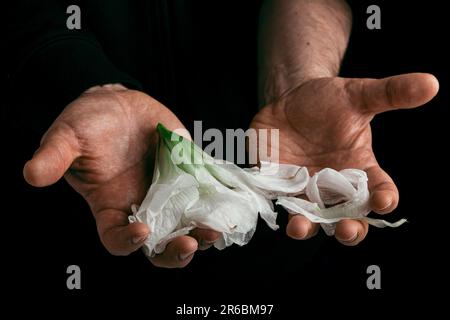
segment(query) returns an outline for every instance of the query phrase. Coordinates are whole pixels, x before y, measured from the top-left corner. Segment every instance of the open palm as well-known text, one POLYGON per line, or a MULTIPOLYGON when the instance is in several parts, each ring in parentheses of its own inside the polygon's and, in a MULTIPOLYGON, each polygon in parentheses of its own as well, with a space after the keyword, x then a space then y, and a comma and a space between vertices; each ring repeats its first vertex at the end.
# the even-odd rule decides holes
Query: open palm
MULTIPOLYGON (((313 173, 325 167, 330 167, 335 169, 356 168, 366 171, 369 179, 370 201, 371 210, 381 214, 388 213, 397 207, 399 196, 398 191, 392 179, 379 165, 373 152, 370 122, 376 114, 394 109, 413 108, 428 102, 438 92, 438 83, 435 77, 429 74, 416 74, 401 75, 383 79, 351 79, 335 77, 314 79, 304 83, 261 110, 254 118, 251 125, 254 128, 278 128, 280 132, 280 145, 279 154, 281 163, 292 163, 305 166, 313 173)), ((354 245, 363 240, 368 231, 368 223, 355 220, 343 220, 337 224, 335 237, 345 245, 354 245)), ((312 223, 303 216, 291 216, 286 232, 292 237, 298 239, 306 239, 317 233, 318 225, 312 223)))
MULTIPOLYGON (((126 255, 142 246, 150 231, 146 225, 141 223, 129 224, 127 219, 132 204, 140 204, 150 186, 153 170, 154 148, 158 140, 156 126, 159 121, 172 130, 184 127, 171 111, 158 102, 142 92, 127 89, 119 85, 108 85, 90 89, 65 108, 43 137, 40 147, 31 160, 24 167, 24 177, 32 186, 46 186, 54 183, 64 176, 70 185, 86 199, 94 214, 102 243, 114 255, 126 255)), ((198 246, 197 240, 213 241, 218 238, 218 234, 209 230, 195 230, 192 235, 179 237, 171 242, 164 253, 151 259, 155 265, 167 267, 180 267, 189 263, 198 246)))

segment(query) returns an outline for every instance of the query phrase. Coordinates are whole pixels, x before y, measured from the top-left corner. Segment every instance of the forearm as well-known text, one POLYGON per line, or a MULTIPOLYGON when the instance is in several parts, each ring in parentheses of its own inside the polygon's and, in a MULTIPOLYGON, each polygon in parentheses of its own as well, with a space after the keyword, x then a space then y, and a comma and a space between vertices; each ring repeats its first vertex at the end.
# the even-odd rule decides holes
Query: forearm
POLYGON ((263 5, 260 16, 259 29, 258 61, 259 67, 259 94, 261 105, 269 103, 298 86, 305 81, 314 78, 334 76, 338 74, 339 69, 348 41, 351 28, 351 11, 344 0, 266 0, 263 5))

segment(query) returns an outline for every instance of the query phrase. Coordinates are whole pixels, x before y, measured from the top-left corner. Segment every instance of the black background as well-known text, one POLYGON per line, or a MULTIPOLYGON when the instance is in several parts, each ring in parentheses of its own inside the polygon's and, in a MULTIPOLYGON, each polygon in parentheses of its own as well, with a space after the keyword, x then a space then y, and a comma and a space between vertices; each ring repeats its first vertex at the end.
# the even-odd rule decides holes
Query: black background
MULTIPOLYGON (((272 233, 262 222, 249 245, 241 248, 234 246, 221 252, 214 249, 199 253, 188 267, 178 270, 159 269, 152 266, 140 251, 128 257, 116 257, 109 255, 99 242, 93 218, 86 203, 63 181, 44 189, 33 189, 22 180, 22 166, 32 155, 40 137, 17 125, 2 112, 3 134, 3 217, 2 288, 8 296, 7 304, 22 303, 14 312, 54 312, 64 318, 67 312, 84 311, 89 304, 101 311, 144 311, 149 319, 154 312, 166 318, 175 317, 175 307, 184 303, 197 305, 266 303, 275 304, 275 313, 301 316, 303 311, 350 313, 355 304, 367 307, 373 304, 378 311, 391 307, 402 313, 423 309, 435 312, 445 294, 437 291, 448 289, 448 250, 445 244, 448 211, 447 207, 448 125, 448 20, 444 6, 435 1, 415 3, 408 1, 353 1, 354 20, 352 37, 340 74, 347 77, 382 77, 409 72, 430 72, 438 77, 441 87, 438 96, 425 106, 414 110, 394 111, 378 116, 373 122, 374 149, 380 163, 397 183, 401 196, 400 206, 388 219, 408 218, 408 224, 396 229, 371 229, 365 241, 356 247, 346 247, 322 235, 304 243, 288 239, 284 232, 286 221, 284 213, 280 213, 280 230, 272 233), (70 291, 66 287, 66 267, 72 264, 80 265, 82 272, 82 289, 70 291), (366 7, 371 4, 379 4, 382 14, 382 30, 366 29, 366 7), (373 263, 381 267, 382 290, 368 290, 366 286, 366 268, 373 263), (429 298, 438 299, 432 309, 429 298), (340 302, 339 307, 332 307, 334 299, 340 302), (315 308, 318 303, 325 303, 327 307, 315 308)), ((206 79, 196 78, 197 85, 205 88, 198 103, 211 104, 224 108, 239 94, 256 106, 256 11, 257 6, 251 2, 209 3, 205 1, 198 8, 203 18, 196 27, 204 32, 205 38, 199 37, 193 48, 204 65, 199 67, 199 74, 212 67, 223 75, 213 89, 206 79)), ((218 124, 206 114, 204 119, 209 126, 227 127, 226 120, 218 124)))

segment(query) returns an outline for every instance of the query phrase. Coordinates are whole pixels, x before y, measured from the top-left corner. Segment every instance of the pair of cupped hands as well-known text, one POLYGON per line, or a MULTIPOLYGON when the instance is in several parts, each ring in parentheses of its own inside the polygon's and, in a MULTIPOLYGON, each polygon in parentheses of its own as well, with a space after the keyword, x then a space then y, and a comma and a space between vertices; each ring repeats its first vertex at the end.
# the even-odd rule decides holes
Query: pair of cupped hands
MULTIPOLYGON (((170 130, 185 128, 179 119, 166 107, 143 92, 129 89, 117 84, 92 87, 67 106, 43 136, 40 146, 31 159, 24 165, 24 177, 31 186, 42 187, 53 184, 63 177, 88 203, 94 215, 100 239, 108 251, 115 255, 127 255, 141 247, 151 231, 144 223, 128 224, 131 204, 140 204, 147 192, 152 178, 155 147, 158 140, 157 124, 162 123, 170 130)), ((381 79, 359 79, 335 77, 311 79, 290 90, 256 114, 250 125, 254 129, 269 128, 278 128, 280 136, 279 162, 306 166, 311 174, 325 167, 337 169, 354 168, 365 170, 368 176, 371 209, 378 214, 390 213, 397 207, 399 199, 398 191, 392 179, 379 165, 373 152, 370 122, 379 113, 396 109, 414 108, 424 104, 436 95, 439 85, 437 79, 430 74, 412 73, 381 79)), ((188 235, 177 237, 169 243, 164 252, 150 259, 154 265, 162 267, 184 267, 191 261, 196 251, 209 248, 220 236, 216 231, 196 228, 188 235)), ((368 234, 367 222, 355 220, 343 220, 337 224, 335 236, 338 241, 349 246, 358 245, 368 234)), ((319 227, 301 215, 289 216, 286 232, 291 238, 305 240, 317 234, 319 227)))

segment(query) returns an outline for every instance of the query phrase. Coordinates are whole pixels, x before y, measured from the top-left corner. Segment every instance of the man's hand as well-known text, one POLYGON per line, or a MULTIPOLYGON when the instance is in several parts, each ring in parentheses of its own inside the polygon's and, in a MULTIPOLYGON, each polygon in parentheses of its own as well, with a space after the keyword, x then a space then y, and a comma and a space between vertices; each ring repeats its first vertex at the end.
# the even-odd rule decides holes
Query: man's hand
MULTIPOLYGON (((280 162, 306 166, 312 174, 325 167, 330 167, 338 170, 348 168, 357 168, 367 171, 370 193, 370 205, 372 210, 380 214, 387 214, 396 208, 399 200, 398 190, 390 177, 378 164, 372 149, 372 144, 370 122, 376 114, 391 110, 413 108, 424 104, 435 96, 439 87, 437 79, 429 74, 414 73, 379 79, 350 79, 335 77, 312 79, 300 85, 264 108, 255 117, 251 125, 255 128, 280 128, 280 162)), ((368 223, 355 220, 343 220, 337 224, 335 236, 344 245, 355 245, 364 239, 368 231, 368 223)), ((287 228, 287 234, 296 239, 306 239, 316 234, 319 227, 300 215, 291 216, 287 228)))
MULTIPOLYGON (((154 148, 158 140, 156 126, 159 121, 172 130, 184 127, 173 113, 157 101, 142 92, 127 89, 118 84, 91 88, 66 107, 42 138, 41 145, 32 158, 24 167, 24 177, 29 184, 38 187, 50 186, 64 176, 70 185, 86 199, 95 217, 100 239, 109 252, 115 255, 127 255, 141 247, 150 231, 145 224, 139 223, 128 224, 131 204, 140 204, 149 187, 153 170, 154 148)), ((164 253, 151 259, 154 265, 166 267, 182 267, 187 265, 191 260, 200 243, 205 248, 219 238, 218 232, 197 229, 192 232, 191 236, 182 236, 175 239, 168 245, 164 253)))

